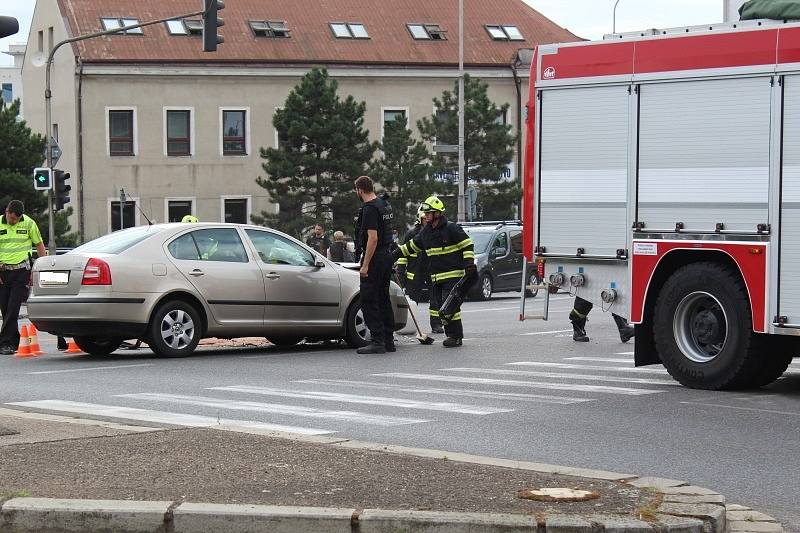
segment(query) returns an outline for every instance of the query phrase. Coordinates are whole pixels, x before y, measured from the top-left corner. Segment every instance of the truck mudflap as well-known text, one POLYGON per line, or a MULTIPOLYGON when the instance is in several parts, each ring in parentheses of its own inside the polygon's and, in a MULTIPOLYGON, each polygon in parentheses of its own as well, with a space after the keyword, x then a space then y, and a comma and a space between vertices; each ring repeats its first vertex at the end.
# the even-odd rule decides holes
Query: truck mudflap
POLYGON ((635 335, 634 358, 635 366, 637 367, 655 364, 662 364, 655 345, 652 324, 648 321, 635 325, 635 335))

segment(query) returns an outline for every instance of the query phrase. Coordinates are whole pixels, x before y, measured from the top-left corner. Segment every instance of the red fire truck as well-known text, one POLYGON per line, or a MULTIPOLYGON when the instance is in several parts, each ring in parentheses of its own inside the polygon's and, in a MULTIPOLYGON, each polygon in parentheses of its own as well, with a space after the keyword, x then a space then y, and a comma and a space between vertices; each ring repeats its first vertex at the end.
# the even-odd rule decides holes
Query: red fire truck
MULTIPOLYGON (((532 63, 523 190, 523 214, 526 256, 536 264, 548 294, 560 289, 590 301, 598 308, 628 317, 636 326, 635 365, 663 364, 672 376, 685 386, 707 389, 731 389, 763 386, 782 376, 794 355, 800 355, 800 24, 764 20, 606 36, 602 41, 538 46, 532 63)), ((524 298, 519 318, 526 318, 524 298)))

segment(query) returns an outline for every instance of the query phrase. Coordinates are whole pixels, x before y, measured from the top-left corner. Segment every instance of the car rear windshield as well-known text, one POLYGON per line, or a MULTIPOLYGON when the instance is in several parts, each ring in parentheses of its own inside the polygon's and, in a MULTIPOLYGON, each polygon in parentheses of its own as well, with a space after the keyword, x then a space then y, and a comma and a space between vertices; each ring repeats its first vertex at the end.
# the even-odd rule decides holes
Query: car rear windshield
POLYGON ((138 226, 136 227, 114 232, 91 241, 74 249, 71 253, 95 253, 118 254, 128 249, 142 241, 160 232, 163 228, 156 226, 138 226))
POLYGON ((474 252, 481 253, 485 252, 490 244, 495 233, 494 231, 481 230, 476 228, 464 228, 466 232, 473 241, 474 247, 474 252))

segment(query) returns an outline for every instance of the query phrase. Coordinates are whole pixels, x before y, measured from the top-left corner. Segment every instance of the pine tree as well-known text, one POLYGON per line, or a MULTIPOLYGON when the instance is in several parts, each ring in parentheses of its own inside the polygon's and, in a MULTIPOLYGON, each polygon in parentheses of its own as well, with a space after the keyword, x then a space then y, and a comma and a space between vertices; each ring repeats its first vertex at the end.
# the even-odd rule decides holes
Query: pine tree
MULTIPOLYGON (((33 188, 33 169, 41 165, 44 158, 45 140, 42 135, 32 133, 25 121, 19 119, 20 100, 16 100, 10 104, 0 104, 0 211, 4 211, 9 202, 14 199, 23 201, 25 208, 25 213, 36 221, 46 245, 48 236, 47 195, 33 188)), ((70 227, 67 219, 72 213, 72 207, 55 215, 56 243, 59 246, 74 246, 77 242, 77 234, 69 233, 70 227)))
POLYGON ((371 175, 378 182, 390 193, 390 201, 394 213, 395 225, 402 235, 403 229, 414 224, 418 205, 433 193, 446 193, 444 184, 429 177, 429 154, 425 143, 412 139, 412 132, 407 127, 407 118, 399 114, 394 120, 385 124, 383 141, 380 145, 381 155, 373 164, 371 175))
POLYGON ((267 176, 256 180, 279 205, 280 212, 276 215, 264 212, 252 218, 258 223, 272 226, 297 236, 317 221, 328 221, 334 228, 352 232, 354 216, 358 206, 358 200, 353 190, 353 180, 364 173, 378 145, 369 141, 369 131, 363 128, 366 105, 350 96, 343 100, 337 95, 338 83, 330 78, 326 70, 314 67, 289 94, 282 109, 276 111, 272 119, 280 141, 280 148, 261 148, 261 156, 265 161, 262 166, 267 176))
MULTIPOLYGON (((466 177, 465 187, 476 186, 479 192, 477 201, 480 217, 484 219, 510 218, 513 214, 513 205, 519 202, 521 192, 519 186, 503 177, 514 155, 513 147, 517 137, 511 133, 511 127, 502 120, 510 106, 506 103, 499 107, 488 98, 488 84, 465 74, 464 87, 465 111, 465 141, 464 145, 466 177)), ((452 91, 443 91, 441 98, 434 98, 435 113, 430 117, 425 117, 416 123, 424 140, 441 144, 458 144, 458 81, 452 91)), ((432 172, 457 187, 458 154, 436 154, 432 162, 432 172)))

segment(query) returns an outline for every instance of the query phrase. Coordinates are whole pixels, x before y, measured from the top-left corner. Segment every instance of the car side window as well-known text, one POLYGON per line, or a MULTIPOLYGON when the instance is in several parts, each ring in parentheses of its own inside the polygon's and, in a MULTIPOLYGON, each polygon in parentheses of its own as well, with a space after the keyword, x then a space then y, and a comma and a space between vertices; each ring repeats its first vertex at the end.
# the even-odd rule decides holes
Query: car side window
POLYGON ((251 240, 262 262, 269 264, 278 264, 294 266, 314 266, 316 261, 314 256, 308 251, 296 244, 276 234, 266 231, 246 229, 246 233, 251 240))
POLYGON ((496 236, 492 246, 493 251, 494 250, 502 248, 508 250, 507 236, 506 232, 501 232, 496 236))
POLYGON ((511 246, 513 253, 518 254, 523 254, 523 245, 522 232, 518 231, 512 231, 510 239, 511 241, 511 246))
POLYGON ((175 259, 184 260, 200 260, 200 253, 191 234, 186 234, 172 241, 168 246, 168 251, 175 259))
POLYGON ((236 230, 232 228, 214 228, 193 231, 173 241, 168 247, 171 255, 177 259, 225 262, 233 262, 248 263, 248 258, 244 246, 236 230))

